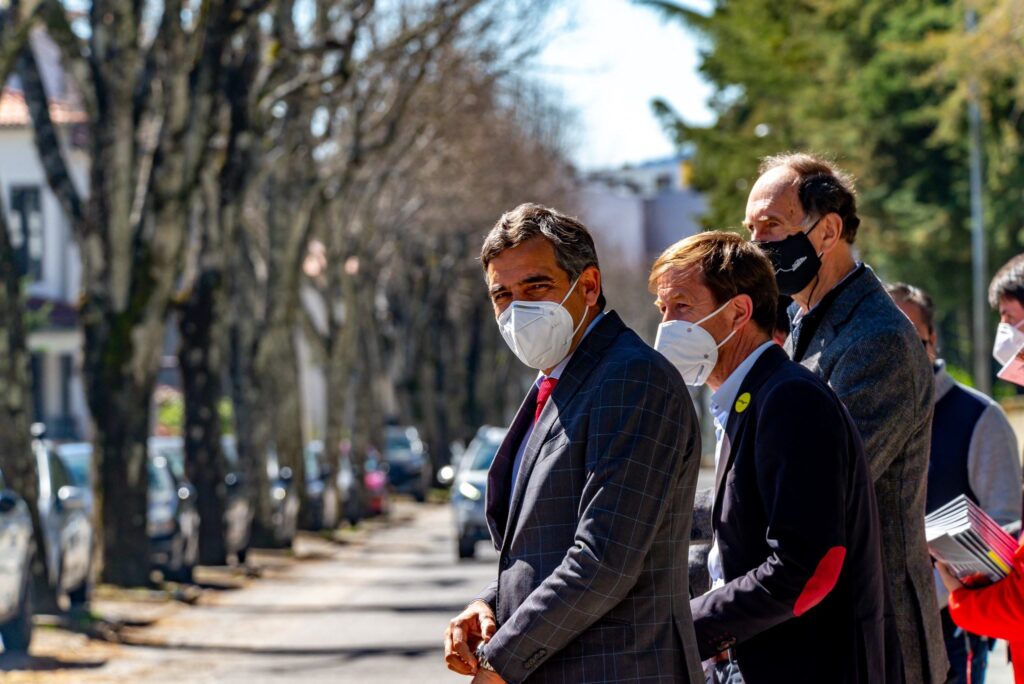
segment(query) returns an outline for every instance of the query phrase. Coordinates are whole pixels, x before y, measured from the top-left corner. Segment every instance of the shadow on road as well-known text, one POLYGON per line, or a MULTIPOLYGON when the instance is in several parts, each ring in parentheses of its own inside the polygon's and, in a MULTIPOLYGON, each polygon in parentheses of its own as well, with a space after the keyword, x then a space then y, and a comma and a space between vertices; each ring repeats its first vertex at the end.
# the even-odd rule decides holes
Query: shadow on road
POLYGON ((396 613, 401 614, 434 613, 457 614, 465 608, 465 602, 447 604, 417 604, 389 605, 373 604, 293 605, 208 605, 203 607, 222 613, 234 613, 252 615, 293 615, 343 613, 396 613))
POLYGON ((106 664, 106 660, 92 660, 84 661, 56 658, 45 656, 36 656, 20 654, 5 654, 0 654, 0 672, 21 671, 44 671, 71 670, 83 670, 100 668, 106 664))
POLYGON ((439 653, 441 648, 437 642, 426 645, 408 645, 392 647, 387 646, 317 647, 306 647, 278 648, 262 646, 255 646, 175 643, 149 643, 141 642, 127 642, 123 645, 182 652, 262 656, 275 657, 330 657, 345 661, 352 661, 366 658, 395 657, 418 658, 431 653, 439 653))

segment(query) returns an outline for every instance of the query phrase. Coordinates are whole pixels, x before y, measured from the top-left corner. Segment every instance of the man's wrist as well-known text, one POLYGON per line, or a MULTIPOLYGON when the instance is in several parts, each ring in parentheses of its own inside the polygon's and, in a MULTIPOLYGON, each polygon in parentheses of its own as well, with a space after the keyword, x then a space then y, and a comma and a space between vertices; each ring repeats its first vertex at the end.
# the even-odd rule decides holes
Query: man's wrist
POLYGON ((484 606, 492 613, 494 612, 493 608, 489 602, 482 598, 477 598, 472 601, 467 605, 471 606, 478 603, 484 606))
POLYGON ((495 668, 490 663, 485 651, 486 642, 483 642, 478 645, 476 650, 475 655, 479 668, 492 672, 496 672, 495 668))

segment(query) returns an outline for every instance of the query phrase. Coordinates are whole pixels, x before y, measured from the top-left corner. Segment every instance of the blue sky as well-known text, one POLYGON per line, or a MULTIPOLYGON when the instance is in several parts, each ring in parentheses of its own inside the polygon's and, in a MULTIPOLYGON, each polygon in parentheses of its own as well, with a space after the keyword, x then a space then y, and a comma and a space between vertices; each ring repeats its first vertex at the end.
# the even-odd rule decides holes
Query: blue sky
MULTIPOLYGON (((698 73, 698 44, 695 36, 678 23, 664 21, 658 13, 625 0, 564 0, 551 16, 552 39, 539 56, 536 76, 560 91, 569 107, 575 111, 577 127, 571 139, 573 161, 583 168, 615 166, 673 154, 674 147, 652 115, 649 104, 652 98, 663 97, 691 123, 709 123, 713 118, 706 105, 711 90, 698 73)), ((709 0, 701 0, 688 5, 697 8, 710 6, 709 0)))

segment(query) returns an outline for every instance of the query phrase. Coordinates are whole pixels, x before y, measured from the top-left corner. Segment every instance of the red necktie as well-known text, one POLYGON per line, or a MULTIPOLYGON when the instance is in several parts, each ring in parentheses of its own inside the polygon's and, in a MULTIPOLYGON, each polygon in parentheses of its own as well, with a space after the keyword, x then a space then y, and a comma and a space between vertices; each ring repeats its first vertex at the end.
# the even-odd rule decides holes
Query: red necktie
POLYGON ((538 389, 534 422, 537 422, 546 403, 558 381, 558 378, 546 377, 541 382, 538 389))

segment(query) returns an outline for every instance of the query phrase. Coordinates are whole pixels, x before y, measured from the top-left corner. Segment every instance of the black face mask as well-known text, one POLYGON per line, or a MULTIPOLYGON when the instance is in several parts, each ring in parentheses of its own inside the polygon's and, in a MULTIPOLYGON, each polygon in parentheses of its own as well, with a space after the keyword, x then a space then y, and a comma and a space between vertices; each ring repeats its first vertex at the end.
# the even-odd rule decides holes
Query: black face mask
POLYGON ((777 284, 781 294, 791 296, 800 292, 808 286, 817 274, 821 266, 820 259, 808 237, 809 233, 818 225, 817 221, 808 231, 794 234, 775 242, 754 241, 769 258, 775 270, 777 284))

